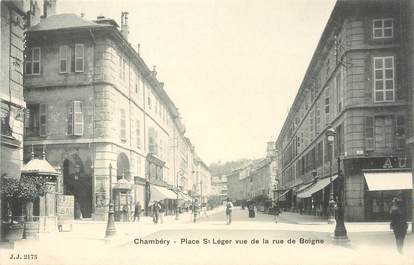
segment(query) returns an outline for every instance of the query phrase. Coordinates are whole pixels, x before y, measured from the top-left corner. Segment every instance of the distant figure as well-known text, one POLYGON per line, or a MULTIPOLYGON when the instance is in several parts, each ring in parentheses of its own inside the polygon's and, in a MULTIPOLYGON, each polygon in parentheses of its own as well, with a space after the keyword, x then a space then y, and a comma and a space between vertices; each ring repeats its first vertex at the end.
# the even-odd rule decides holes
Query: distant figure
POLYGON ((159 220, 161 224, 163 223, 163 219, 165 212, 165 207, 163 203, 159 202, 158 201, 159 216, 159 220))
POLYGON ((81 208, 80 204, 76 198, 75 203, 75 219, 83 219, 82 215, 81 208))
POLYGON ((134 223, 137 219, 138 222, 140 220, 141 206, 140 202, 138 201, 137 201, 134 208, 134 223))
POLYGON ((249 218, 254 218, 255 216, 255 206, 253 202, 249 202, 251 203, 248 205, 249 218))
POLYGON ((232 211, 233 205, 229 198, 227 198, 226 203, 226 217, 227 225, 230 225, 232 220, 231 219, 232 215, 232 211))
POLYGON ((407 232, 408 225, 406 221, 404 210, 403 208, 402 210, 401 200, 395 197, 392 202, 393 204, 390 211, 391 219, 390 227, 393 231, 395 236, 397 248, 400 253, 402 253, 404 242, 405 237, 407 232))
POLYGON ((201 210, 204 215, 204 216, 208 218, 207 207, 207 203, 203 203, 201 209, 201 210))
POLYGON ((154 224, 158 224, 159 216, 159 205, 157 201, 154 201, 153 206, 152 204, 153 220, 154 224))
POLYGON ((280 213, 280 210, 277 203, 275 202, 273 202, 273 207, 272 207, 273 209, 274 219, 277 224, 277 218, 280 213))
POLYGON ((199 206, 198 201, 196 198, 193 205, 192 204, 193 218, 193 222, 196 222, 197 217, 199 209, 199 206))

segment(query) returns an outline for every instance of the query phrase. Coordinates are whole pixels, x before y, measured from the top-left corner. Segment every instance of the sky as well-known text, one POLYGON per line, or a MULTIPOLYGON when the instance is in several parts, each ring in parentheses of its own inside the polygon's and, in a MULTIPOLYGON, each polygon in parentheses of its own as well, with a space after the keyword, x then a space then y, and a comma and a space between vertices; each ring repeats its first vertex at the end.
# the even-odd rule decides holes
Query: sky
POLYGON ((84 13, 86 19, 95 19, 99 15, 112 18, 120 24, 121 11, 129 11, 130 42, 133 47, 141 46, 141 54, 148 67, 157 66, 158 79, 165 84, 164 88, 179 110, 187 129, 186 134, 194 145, 197 153, 207 164, 218 161, 222 162, 244 158, 257 158, 265 156, 266 142, 276 140, 285 119, 303 78, 320 37, 336 0, 157 0, 57 0, 57 13, 84 13))

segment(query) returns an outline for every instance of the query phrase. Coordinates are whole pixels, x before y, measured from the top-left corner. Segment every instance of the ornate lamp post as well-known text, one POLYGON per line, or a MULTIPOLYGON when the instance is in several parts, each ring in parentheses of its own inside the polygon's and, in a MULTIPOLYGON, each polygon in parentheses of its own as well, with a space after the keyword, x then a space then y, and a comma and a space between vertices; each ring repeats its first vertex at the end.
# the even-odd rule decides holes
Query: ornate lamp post
POLYGON ((116 230, 115 226, 114 217, 113 205, 112 196, 112 166, 113 165, 109 164, 109 205, 108 218, 107 225, 105 233, 105 238, 108 239, 116 234, 116 230))
POLYGON ((338 173, 339 189, 337 208, 336 220, 336 224, 334 232, 334 237, 335 241, 337 241, 348 242, 349 240, 347 236, 347 231, 345 227, 344 220, 344 192, 345 188, 344 177, 340 169, 340 157, 338 157, 337 160, 338 173))
POLYGON ((330 149, 332 153, 332 157, 330 159, 329 157, 330 163, 330 188, 329 207, 329 212, 328 223, 333 223, 334 221, 334 208, 335 204, 333 188, 333 182, 332 177, 333 179, 332 166, 332 161, 334 158, 334 142, 336 133, 334 129, 331 127, 329 128, 328 128, 325 134, 328 142, 331 148, 330 149))

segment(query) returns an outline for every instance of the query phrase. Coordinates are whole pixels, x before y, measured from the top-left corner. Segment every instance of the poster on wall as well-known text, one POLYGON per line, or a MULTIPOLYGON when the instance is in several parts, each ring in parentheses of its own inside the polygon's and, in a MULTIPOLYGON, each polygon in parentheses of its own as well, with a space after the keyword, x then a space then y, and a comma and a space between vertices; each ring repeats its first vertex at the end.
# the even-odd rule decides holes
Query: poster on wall
POLYGON ((74 218, 74 196, 72 195, 67 195, 57 194, 56 197, 56 205, 58 220, 58 228, 60 232, 65 231, 72 231, 72 225, 74 218))

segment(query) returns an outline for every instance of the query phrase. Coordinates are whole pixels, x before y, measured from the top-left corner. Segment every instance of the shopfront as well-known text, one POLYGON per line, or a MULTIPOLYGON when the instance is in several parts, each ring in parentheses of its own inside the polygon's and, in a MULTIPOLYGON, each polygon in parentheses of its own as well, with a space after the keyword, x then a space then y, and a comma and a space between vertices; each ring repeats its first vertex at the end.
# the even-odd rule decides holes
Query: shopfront
POLYGON ((412 184, 411 161, 404 156, 394 156, 390 157, 385 157, 344 159, 345 189, 345 218, 349 221, 385 221, 390 219, 389 211, 394 197, 400 198, 403 202, 406 215, 411 217, 412 197, 412 184))
MULTIPOLYGON (((338 177, 338 175, 334 175, 331 177, 327 177, 322 179, 316 178, 314 182, 308 184, 300 188, 297 194, 297 198, 301 201, 299 203, 301 208, 301 212, 318 216, 327 215, 328 206, 330 197, 330 189, 331 183, 335 186, 335 181, 338 177)), ((334 199, 335 197, 335 188, 334 190, 334 199)))
POLYGON ((403 208, 406 216, 411 216, 411 207, 409 207, 412 203, 412 175, 411 171, 391 171, 383 170, 379 171, 373 170, 365 170, 364 175, 366 183, 366 189, 367 191, 365 195, 366 199, 366 203, 365 214, 367 219, 380 221, 381 220, 390 220, 390 211, 392 204, 392 199, 395 197, 399 198, 403 203, 403 208))

